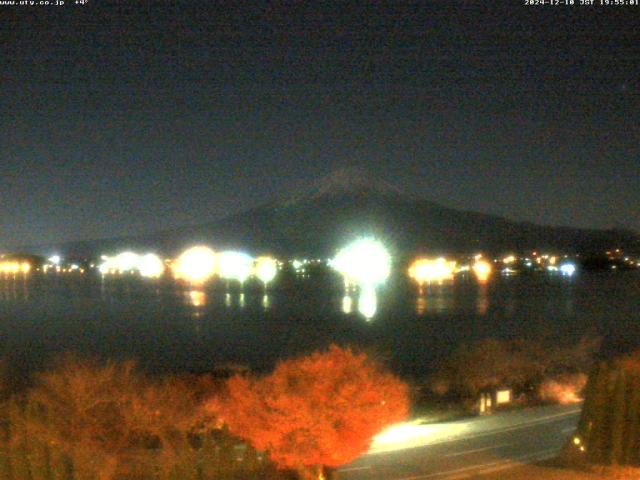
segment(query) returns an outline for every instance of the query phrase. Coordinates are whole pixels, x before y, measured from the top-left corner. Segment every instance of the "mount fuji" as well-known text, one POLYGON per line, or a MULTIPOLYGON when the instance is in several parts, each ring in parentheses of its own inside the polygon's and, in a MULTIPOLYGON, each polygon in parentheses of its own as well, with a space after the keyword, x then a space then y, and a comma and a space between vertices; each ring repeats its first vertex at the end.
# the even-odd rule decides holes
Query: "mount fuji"
POLYGON ((218 249, 245 249, 251 252, 290 256, 294 255, 323 256, 333 255, 340 246, 357 237, 374 236, 385 242, 396 255, 412 255, 418 253, 455 253, 523 251, 531 249, 546 249, 580 253, 593 253, 616 247, 639 250, 640 238, 637 233, 624 230, 591 230, 568 227, 544 226, 477 212, 456 210, 404 192, 395 185, 375 177, 365 170, 348 168, 336 171, 327 177, 280 196, 268 203, 215 221, 132 237, 84 241, 46 247, 57 249, 68 254, 90 256, 123 248, 155 249, 166 254, 173 254, 185 247, 201 241, 218 249))

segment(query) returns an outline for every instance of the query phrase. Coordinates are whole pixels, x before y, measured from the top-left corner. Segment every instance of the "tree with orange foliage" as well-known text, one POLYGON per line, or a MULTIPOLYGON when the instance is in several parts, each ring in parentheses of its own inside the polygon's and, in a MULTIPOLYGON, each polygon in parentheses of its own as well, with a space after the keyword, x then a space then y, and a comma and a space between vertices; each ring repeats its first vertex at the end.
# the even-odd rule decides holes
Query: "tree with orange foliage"
POLYGON ((259 378, 236 375, 227 381, 227 396, 211 401, 210 406, 226 424, 231 433, 247 440, 258 450, 267 451, 270 457, 279 467, 295 469, 302 479, 325 479, 325 467, 335 467, 351 461, 368 450, 373 437, 389 424, 404 420, 409 413, 408 386, 363 353, 333 345, 325 352, 316 352, 308 356, 279 362, 272 374, 259 378))
POLYGON ((152 381, 139 371, 134 362, 101 362, 66 354, 54 362, 54 368, 37 376, 34 386, 26 392, 23 409, 16 409, 10 421, 12 425, 12 442, 14 447, 32 448, 36 444, 43 445, 57 455, 68 457, 76 479, 111 480, 115 478, 129 478, 127 473, 139 460, 152 455, 158 466, 170 470, 189 449, 189 434, 207 419, 199 416, 202 392, 213 390, 206 379, 174 378, 152 381))

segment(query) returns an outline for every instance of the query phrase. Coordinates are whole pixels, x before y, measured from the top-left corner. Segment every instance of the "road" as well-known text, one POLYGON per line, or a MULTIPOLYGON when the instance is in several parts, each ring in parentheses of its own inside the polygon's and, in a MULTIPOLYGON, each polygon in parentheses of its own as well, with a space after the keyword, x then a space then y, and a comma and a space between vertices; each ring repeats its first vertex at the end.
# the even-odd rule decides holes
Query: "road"
POLYGON ((376 437, 370 452, 352 463, 341 468, 339 476, 341 480, 429 480, 478 478, 485 474, 508 469, 519 465, 555 457, 565 440, 575 431, 582 404, 567 406, 540 407, 447 423, 421 425, 417 422, 400 425, 376 437))

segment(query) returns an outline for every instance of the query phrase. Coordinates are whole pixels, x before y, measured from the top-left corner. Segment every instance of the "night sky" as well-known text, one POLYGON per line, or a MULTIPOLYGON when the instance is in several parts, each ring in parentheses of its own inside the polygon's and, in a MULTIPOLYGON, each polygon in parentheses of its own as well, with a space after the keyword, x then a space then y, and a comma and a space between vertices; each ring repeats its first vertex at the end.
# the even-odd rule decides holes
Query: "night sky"
POLYGON ((86 6, 44 7, 0 7, 0 248, 68 240, 129 235, 215 219, 266 202, 290 189, 350 164, 363 167, 407 190, 450 207, 474 210, 545 224, 603 228, 624 227, 640 230, 640 7, 529 7, 520 2, 284 2, 252 4, 245 2, 90 2, 86 6))

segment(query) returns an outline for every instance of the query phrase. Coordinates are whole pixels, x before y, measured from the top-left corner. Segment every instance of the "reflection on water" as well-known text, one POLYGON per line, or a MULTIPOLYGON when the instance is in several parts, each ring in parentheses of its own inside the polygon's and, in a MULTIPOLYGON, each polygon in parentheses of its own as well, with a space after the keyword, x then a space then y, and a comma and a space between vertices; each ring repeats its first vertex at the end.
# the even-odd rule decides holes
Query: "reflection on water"
POLYGON ((484 316, 487 314, 489 306, 488 290, 488 286, 486 281, 482 282, 479 282, 478 287, 478 293, 476 305, 476 310, 479 316, 484 316))
POLYGON ((29 300, 30 294, 29 284, 24 275, 17 276, 11 275, 13 276, 4 276, 0 281, 0 298, 4 301, 14 301, 25 302, 29 300))
POLYGON ((372 287, 364 287, 361 292, 358 301, 358 311, 369 321, 375 314, 377 310, 377 297, 375 289, 372 287))
POLYGON ((461 286, 450 282, 437 284, 433 283, 424 288, 420 288, 417 297, 415 297, 415 311, 418 316, 423 316, 427 314, 442 314, 467 308, 464 305, 466 301, 470 301, 476 313, 480 316, 485 316, 488 312, 490 303, 489 298, 488 281, 478 281, 461 286), (470 295, 473 288, 477 289, 475 297, 470 295), (467 289, 472 290, 467 293, 467 289))
POLYGON ((567 339, 592 331, 605 334, 611 331, 640 336, 640 272, 621 274, 603 272, 576 275, 570 278, 546 275, 493 276, 485 285, 470 277, 456 277, 455 283, 425 286, 423 295, 416 297, 417 285, 393 279, 378 292, 364 288, 343 294, 341 279, 313 278, 273 284, 266 296, 262 284, 248 282, 242 295, 237 287, 225 293, 223 281, 196 288, 168 279, 145 281, 129 276, 103 280, 96 276, 33 275, 26 279, 0 278, 0 355, 17 354, 31 368, 48 353, 61 350, 73 350, 83 353, 137 358, 151 367, 205 369, 215 362, 242 361, 257 369, 299 349, 323 348, 331 342, 385 347, 393 343, 398 367, 410 373, 462 342, 471 342, 477 339, 551 335, 567 339))
POLYGON ((443 313, 452 308, 454 299, 453 296, 453 284, 449 282, 438 284, 432 283, 423 290, 423 294, 418 296, 416 300, 416 312, 418 315, 422 315, 426 313, 443 313))
POLYGON ((197 290, 193 290, 188 292, 189 301, 192 306, 197 307, 201 307, 205 305, 207 301, 206 295, 203 291, 197 290))
POLYGON ((423 315, 426 311, 427 303, 422 293, 420 293, 416 301, 416 313, 419 315, 423 315))
MULTIPOLYGON (((245 294, 243 291, 236 296, 232 294, 227 292, 224 297, 224 301, 225 307, 230 308, 236 305, 240 308, 244 308, 246 304, 245 294)), ((268 296, 264 295, 262 298, 262 305, 264 309, 269 308, 270 300, 268 296)))
POLYGON ((353 301, 351 296, 347 295, 345 295, 342 300, 342 312, 345 314, 351 314, 353 309, 353 301))

